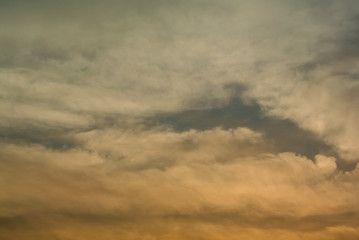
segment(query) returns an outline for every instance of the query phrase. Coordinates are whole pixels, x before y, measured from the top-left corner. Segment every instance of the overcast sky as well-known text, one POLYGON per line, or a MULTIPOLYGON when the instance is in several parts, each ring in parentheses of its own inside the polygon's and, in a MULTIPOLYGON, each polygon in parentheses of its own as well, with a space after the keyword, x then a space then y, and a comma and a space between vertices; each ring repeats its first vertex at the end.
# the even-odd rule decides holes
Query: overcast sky
POLYGON ((31 240, 46 239, 69 240, 168 240, 255 240, 261 239, 292 240, 352 240, 359 238, 359 103, 359 2, 355 0, 216 0, 32 0, 0 0, 0 238, 6 240, 31 240))

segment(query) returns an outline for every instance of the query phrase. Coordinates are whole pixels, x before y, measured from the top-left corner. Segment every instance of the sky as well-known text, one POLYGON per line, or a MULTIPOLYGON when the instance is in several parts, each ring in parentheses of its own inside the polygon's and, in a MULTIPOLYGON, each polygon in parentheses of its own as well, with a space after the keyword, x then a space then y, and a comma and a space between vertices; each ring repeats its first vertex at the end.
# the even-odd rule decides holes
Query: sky
POLYGON ((355 0, 220 0, 32 0, 0 0, 0 239, 9 240, 27 239, 86 240, 255 240, 300 240, 359 240, 359 55, 359 2, 355 0))

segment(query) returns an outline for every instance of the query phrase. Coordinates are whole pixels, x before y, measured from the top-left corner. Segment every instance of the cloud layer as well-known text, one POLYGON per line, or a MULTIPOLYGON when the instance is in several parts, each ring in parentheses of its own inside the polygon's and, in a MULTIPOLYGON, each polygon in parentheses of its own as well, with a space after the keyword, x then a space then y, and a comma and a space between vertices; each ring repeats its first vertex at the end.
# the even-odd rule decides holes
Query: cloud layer
POLYGON ((304 235, 313 240, 317 236, 332 236, 331 231, 338 231, 345 236, 357 236, 358 209, 357 200, 359 193, 356 186, 358 179, 358 169, 345 173, 336 170, 335 159, 318 154, 313 160, 291 153, 271 154, 259 152, 265 147, 261 141, 261 135, 245 128, 231 129, 227 131, 218 128, 205 131, 190 131, 179 133, 166 130, 134 131, 98 130, 76 135, 83 143, 83 150, 75 149, 63 152, 48 150, 40 146, 27 146, 3 145, 1 152, 2 191, 1 196, 2 238, 11 239, 12 229, 26 228, 15 235, 21 238, 25 237, 54 236, 72 239, 99 239, 104 236, 115 239, 117 232, 124 239, 188 238, 195 239, 202 235, 212 239, 237 238, 240 231, 244 238, 252 239, 258 236, 278 237, 292 236, 294 240, 304 235), (188 226, 192 226, 193 232, 184 235, 188 226), (74 227, 69 227, 68 222, 74 222, 74 227), (207 230, 209 235, 203 235, 207 230))
POLYGON ((193 0, 184 2, 155 0, 115 1, 4 1, 0 2, 0 145, 0 238, 8 240, 19 239, 295 239, 357 239, 359 235, 357 182, 359 177, 356 165, 359 159, 358 28, 359 4, 353 0, 316 2, 312 1, 232 1, 193 0))

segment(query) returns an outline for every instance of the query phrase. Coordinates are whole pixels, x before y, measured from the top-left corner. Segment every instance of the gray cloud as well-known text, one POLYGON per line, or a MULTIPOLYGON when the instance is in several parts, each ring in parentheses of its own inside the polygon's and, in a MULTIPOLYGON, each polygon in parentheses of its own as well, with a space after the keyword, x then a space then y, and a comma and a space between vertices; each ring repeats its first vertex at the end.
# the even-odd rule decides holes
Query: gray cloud
POLYGON ((219 108, 214 108, 206 110, 193 110, 175 113, 160 114, 146 119, 147 124, 159 125, 166 125, 173 128, 178 131, 197 129, 203 130, 212 128, 220 125, 226 129, 231 128, 235 128, 239 126, 245 127, 249 127, 254 130, 259 131, 263 133, 267 143, 272 146, 268 147, 268 151, 279 153, 287 151, 294 152, 312 158, 319 153, 332 155, 336 155, 331 148, 313 133, 300 129, 296 124, 288 120, 284 120, 273 117, 267 116, 263 113, 257 104, 246 104, 238 98, 233 98, 229 104, 219 108))
POLYGON ((358 5, 356 1, 263 1, 207 1, 197 0, 182 2, 157 0, 115 1, 4 1, 0 2, 0 159, 0 238, 9 239, 153 239, 358 239, 357 181, 358 177, 358 102, 358 5))

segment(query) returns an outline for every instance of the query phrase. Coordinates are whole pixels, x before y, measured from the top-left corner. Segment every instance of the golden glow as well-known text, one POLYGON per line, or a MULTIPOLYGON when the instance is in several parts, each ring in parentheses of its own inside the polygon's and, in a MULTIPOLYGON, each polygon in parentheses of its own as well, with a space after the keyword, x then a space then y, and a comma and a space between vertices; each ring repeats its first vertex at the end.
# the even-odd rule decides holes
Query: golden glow
POLYGON ((359 159, 359 101, 358 0, 333 1, 201 0, 177 1, 148 0, 62 1, 16 1, 0 0, 0 240, 39 240, 43 239, 72 240, 233 240, 297 240, 350 240, 359 239, 359 169, 356 165, 359 159))

